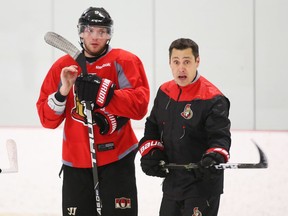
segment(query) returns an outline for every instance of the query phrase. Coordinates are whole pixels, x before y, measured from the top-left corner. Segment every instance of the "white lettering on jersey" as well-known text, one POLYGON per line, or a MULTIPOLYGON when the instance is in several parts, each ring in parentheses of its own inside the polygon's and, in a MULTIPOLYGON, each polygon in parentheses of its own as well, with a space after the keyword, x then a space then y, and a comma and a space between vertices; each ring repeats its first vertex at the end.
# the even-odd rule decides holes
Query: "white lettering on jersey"
POLYGON ((77 207, 71 207, 67 208, 68 212, 68 216, 69 215, 75 216, 76 214, 77 207))
POLYGON ((96 69, 102 69, 104 67, 111 67, 111 63, 106 63, 100 66, 96 66, 96 69))

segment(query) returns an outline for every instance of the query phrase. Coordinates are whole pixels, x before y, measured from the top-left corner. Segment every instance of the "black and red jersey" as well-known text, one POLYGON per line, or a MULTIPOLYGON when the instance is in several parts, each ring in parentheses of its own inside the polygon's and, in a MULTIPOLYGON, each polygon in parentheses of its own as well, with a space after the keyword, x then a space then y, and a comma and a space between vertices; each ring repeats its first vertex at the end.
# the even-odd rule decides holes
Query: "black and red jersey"
MULTIPOLYGON (((74 167, 83 168, 89 168, 92 166, 89 143, 88 131, 84 106, 78 101, 73 88, 67 96, 66 107, 64 113, 58 113, 51 109, 48 104, 48 96, 56 92, 60 83, 60 74, 63 67, 77 64, 70 56, 66 55, 57 60, 52 66, 48 72, 42 85, 40 95, 37 104, 37 108, 41 123, 45 128, 56 128, 64 121, 63 144, 63 148, 62 155, 64 164, 74 167)), ((108 106, 105 107, 105 111, 111 114, 137 120, 143 119, 147 111, 149 100, 149 86, 142 62, 137 56, 127 51, 120 49, 109 49, 107 53, 95 62, 86 64, 88 73, 96 74, 101 77, 109 79, 116 84, 116 89, 113 97, 108 106)), ((130 121, 119 130, 109 135, 100 135, 98 126, 94 124, 94 138, 96 146, 96 150, 97 162, 99 166, 111 163, 122 158, 132 151, 136 149, 138 145, 138 141, 132 129, 130 121)))
MULTIPOLYGON (((169 163, 184 164, 199 162, 207 150, 217 148, 229 152, 231 142, 230 133, 230 125, 229 114, 230 102, 214 85, 202 76, 198 75, 196 79, 190 84, 184 87, 178 85, 172 80, 161 85, 157 93, 151 113, 146 122, 145 131, 145 135, 161 141, 164 146, 164 150, 168 157, 169 163)), ((184 199, 192 196, 207 196, 222 193, 223 187, 223 176, 207 182, 202 181, 195 178, 194 174, 185 170, 172 170, 165 179, 163 185, 163 193, 174 199, 184 199)))

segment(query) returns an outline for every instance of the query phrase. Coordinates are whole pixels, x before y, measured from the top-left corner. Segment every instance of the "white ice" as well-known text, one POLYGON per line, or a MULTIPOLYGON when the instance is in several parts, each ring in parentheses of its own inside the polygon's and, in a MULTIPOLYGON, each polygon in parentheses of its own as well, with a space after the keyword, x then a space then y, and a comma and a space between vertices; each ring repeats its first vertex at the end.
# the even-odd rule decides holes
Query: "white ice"
MULTIPOLYGON (((58 176, 59 170, 61 166, 61 150, 62 128, 52 130, 41 128, 26 128, 2 127, 0 130, 0 168, 5 168, 9 166, 5 144, 6 140, 12 138, 17 142, 19 172, 14 174, 0 174, 0 216, 22 216, 26 215, 33 216, 61 216, 61 192, 62 180, 58 176)), ((221 200, 219 216, 270 216, 287 215, 288 207, 286 203, 288 199, 288 163, 287 159, 288 151, 288 131, 232 131, 232 138, 231 157, 230 162, 258 162, 259 156, 255 147, 250 140, 253 139, 259 144, 268 157, 269 165, 268 169, 247 169, 237 170, 233 169, 225 171, 225 184, 224 193, 221 200)), ((139 154, 136 159, 139 202, 139 216, 157 216, 161 200, 161 184, 162 180, 159 178, 145 176, 142 172, 139 163, 139 154)), ((143 134, 143 129, 135 129, 137 136, 139 139, 143 134)))

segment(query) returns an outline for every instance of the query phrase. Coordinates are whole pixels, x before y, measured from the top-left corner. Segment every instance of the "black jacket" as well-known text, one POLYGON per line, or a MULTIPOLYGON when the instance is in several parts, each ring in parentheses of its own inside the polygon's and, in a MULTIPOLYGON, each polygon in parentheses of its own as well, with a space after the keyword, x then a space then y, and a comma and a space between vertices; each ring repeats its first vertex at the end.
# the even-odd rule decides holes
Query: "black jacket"
MULTIPOLYGON (((229 113, 230 103, 228 99, 211 83, 203 77, 198 75, 195 81, 189 85, 184 87, 178 86, 174 80, 167 82, 160 86, 154 101, 154 105, 145 125, 145 131, 144 136, 150 139, 160 139, 164 146, 164 150, 168 157, 169 163, 186 164, 199 162, 203 154, 210 148, 219 147, 224 149, 229 152, 231 143, 230 132, 230 121, 228 117, 229 113)), ((163 182, 163 191, 165 195, 173 199, 184 199, 190 197, 207 197, 223 193, 223 172, 215 179, 207 181, 195 177, 194 172, 183 170, 171 170, 163 182)))

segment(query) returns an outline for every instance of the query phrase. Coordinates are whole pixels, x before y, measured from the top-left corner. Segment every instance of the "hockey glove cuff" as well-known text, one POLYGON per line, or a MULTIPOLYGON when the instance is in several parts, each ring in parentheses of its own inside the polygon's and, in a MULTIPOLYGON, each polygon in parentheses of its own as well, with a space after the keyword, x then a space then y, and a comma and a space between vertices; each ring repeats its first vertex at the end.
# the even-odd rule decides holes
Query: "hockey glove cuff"
POLYGON ((104 108, 96 110, 97 111, 93 113, 93 118, 96 124, 99 126, 101 135, 105 135, 107 134, 109 135, 118 130, 122 128, 122 126, 126 124, 129 120, 129 118, 116 116, 105 111, 105 108, 104 108))
POLYGON ((160 165, 160 161, 163 161, 168 162, 167 156, 166 155, 163 150, 164 150, 164 147, 162 143, 158 140, 148 140, 144 138, 143 137, 139 143, 140 147, 139 146, 139 151, 142 156, 140 160, 141 162, 141 166, 142 170, 146 175, 158 177, 166 177, 167 173, 166 172, 160 165))
POLYGON ((48 106, 54 111, 58 114, 61 115, 63 113, 64 113, 66 106, 66 99, 63 101, 61 101, 57 100, 56 96, 57 92, 55 93, 54 93, 48 96, 48 106))

